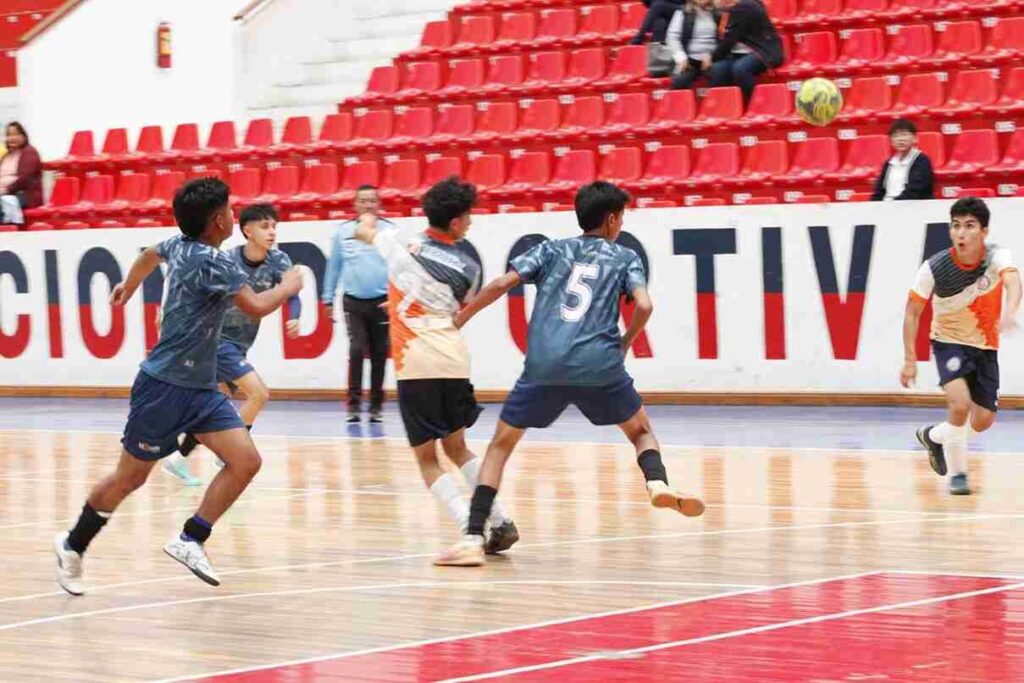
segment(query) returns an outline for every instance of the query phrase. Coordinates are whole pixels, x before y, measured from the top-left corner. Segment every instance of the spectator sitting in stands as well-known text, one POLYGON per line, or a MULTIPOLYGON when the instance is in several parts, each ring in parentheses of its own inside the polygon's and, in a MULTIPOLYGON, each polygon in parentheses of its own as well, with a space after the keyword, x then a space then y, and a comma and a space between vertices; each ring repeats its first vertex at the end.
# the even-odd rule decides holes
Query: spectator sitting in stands
POLYGON ((711 64, 711 55, 717 44, 717 37, 719 14, 714 9, 714 0, 689 0, 686 5, 675 13, 668 28, 667 43, 671 49, 676 68, 671 80, 673 89, 689 89, 700 75, 705 75, 711 64))
POLYGON ((23 209, 36 207, 42 205, 42 167, 40 157, 37 150, 29 144, 29 138, 23 126, 16 121, 8 124, 6 131, 7 152, 0 160, 0 210, 2 210, 2 223, 23 225, 24 221, 23 209))
POLYGON ((876 180, 872 197, 872 201, 891 200, 931 199, 934 195, 933 183, 934 181, 932 164, 928 156, 917 147, 917 129, 914 123, 906 119, 898 119, 890 125, 889 136, 896 155, 883 163, 880 175, 876 180))
POLYGON ((715 7, 722 12, 723 19, 719 24, 719 42, 711 57, 712 63, 708 76, 711 87, 738 86, 742 89, 745 104, 749 102, 758 76, 768 69, 780 66, 784 59, 782 42, 761 0, 714 0, 715 7))
POLYGON ((666 35, 669 24, 673 17, 674 13, 680 9, 685 0, 643 0, 648 10, 641 27, 636 36, 632 39, 631 44, 640 45, 645 43, 648 35, 652 35, 652 42, 661 43, 666 42, 666 35))

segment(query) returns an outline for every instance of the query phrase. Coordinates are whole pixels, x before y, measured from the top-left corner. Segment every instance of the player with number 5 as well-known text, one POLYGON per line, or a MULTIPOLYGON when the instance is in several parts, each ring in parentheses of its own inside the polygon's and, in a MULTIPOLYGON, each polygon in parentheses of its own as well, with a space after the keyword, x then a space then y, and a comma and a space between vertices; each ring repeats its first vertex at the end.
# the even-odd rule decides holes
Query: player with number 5
POLYGON ((701 500, 676 493, 670 488, 657 441, 643 404, 624 365, 624 354, 645 326, 653 311, 642 263, 636 252, 616 244, 630 196, 616 185, 599 180, 581 188, 575 198, 576 215, 583 234, 573 238, 543 242, 511 262, 509 271, 489 284, 454 317, 458 328, 520 283, 536 284, 537 294, 529 326, 528 343, 524 372, 507 398, 483 464, 471 504, 467 532, 456 546, 435 560, 435 565, 476 566, 484 564, 484 530, 506 462, 527 428, 546 428, 572 403, 595 425, 618 425, 635 448, 651 503, 658 508, 672 508, 687 516, 700 516, 705 508, 701 500), (636 310, 624 336, 619 333, 620 304, 623 294, 636 301, 636 310))

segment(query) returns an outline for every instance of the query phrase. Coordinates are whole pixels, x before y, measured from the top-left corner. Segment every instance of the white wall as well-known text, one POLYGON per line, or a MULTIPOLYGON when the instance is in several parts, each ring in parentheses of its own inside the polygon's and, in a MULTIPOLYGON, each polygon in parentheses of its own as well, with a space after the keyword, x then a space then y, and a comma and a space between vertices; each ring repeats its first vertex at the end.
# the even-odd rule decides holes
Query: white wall
POLYGON ((239 118, 236 103, 236 24, 231 17, 244 3, 240 0, 90 0, 69 14, 19 53, 18 61, 22 120, 45 159, 64 156, 74 130, 93 129, 98 147, 108 127, 129 127, 133 146, 138 128, 148 124, 164 124, 167 144, 174 125, 181 122, 209 123, 220 119, 239 118), (173 67, 167 71, 156 67, 156 31, 161 20, 172 25, 173 67))

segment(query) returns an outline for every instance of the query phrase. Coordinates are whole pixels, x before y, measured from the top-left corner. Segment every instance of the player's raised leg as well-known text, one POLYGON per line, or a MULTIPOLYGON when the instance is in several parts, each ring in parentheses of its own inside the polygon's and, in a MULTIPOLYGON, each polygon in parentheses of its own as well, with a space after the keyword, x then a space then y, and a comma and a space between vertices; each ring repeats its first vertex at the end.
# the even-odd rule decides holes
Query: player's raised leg
POLYGON ((700 516, 704 511, 704 503, 698 498, 678 493, 669 487, 667 472, 662 461, 659 444, 654 434, 645 408, 641 407, 630 419, 618 425, 636 450, 638 464, 644 475, 650 500, 654 507, 673 509, 686 516, 700 516))
POLYGON ((82 595, 85 589, 82 560, 87 547, 108 521, 114 511, 125 498, 145 483, 156 462, 139 459, 123 449, 120 459, 114 472, 103 479, 93 487, 74 527, 70 531, 58 533, 54 540, 54 547, 57 559, 56 575, 58 583, 64 590, 73 595, 82 595))

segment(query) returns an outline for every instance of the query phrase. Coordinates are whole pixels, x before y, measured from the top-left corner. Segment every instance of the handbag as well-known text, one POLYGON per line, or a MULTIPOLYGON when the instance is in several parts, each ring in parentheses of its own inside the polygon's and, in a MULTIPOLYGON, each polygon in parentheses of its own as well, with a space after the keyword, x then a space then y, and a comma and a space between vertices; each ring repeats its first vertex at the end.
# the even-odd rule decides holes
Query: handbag
POLYGON ((667 45, 657 42, 648 43, 647 62, 647 68, 648 72, 651 77, 666 77, 671 75, 675 68, 675 62, 671 51, 667 45))

